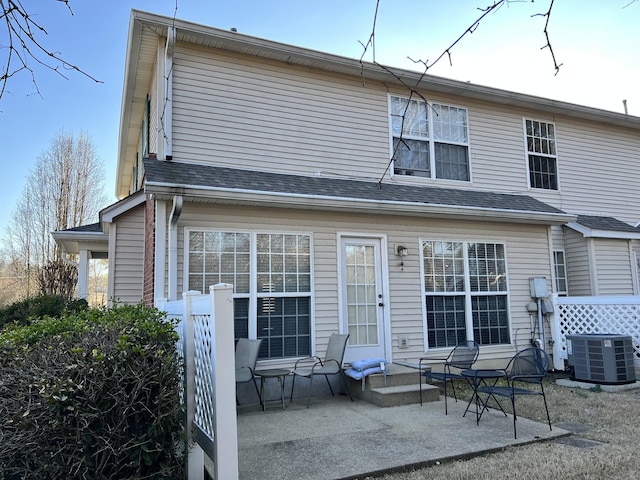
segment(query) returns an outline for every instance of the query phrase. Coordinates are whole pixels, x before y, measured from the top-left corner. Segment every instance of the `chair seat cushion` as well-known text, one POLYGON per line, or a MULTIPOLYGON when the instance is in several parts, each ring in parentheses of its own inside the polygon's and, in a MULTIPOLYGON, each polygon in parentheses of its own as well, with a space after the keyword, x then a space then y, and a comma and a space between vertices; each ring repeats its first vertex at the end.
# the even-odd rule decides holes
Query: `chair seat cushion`
POLYGON ((364 370, 356 370, 352 368, 345 370, 345 374, 352 378, 356 380, 360 380, 365 377, 371 374, 378 373, 382 373, 382 370, 379 365, 376 367, 368 368, 364 370))
POLYGON ((386 360, 383 358, 370 358, 366 359, 361 359, 350 362, 351 368, 356 371, 364 371, 370 368, 374 368, 375 367, 380 368, 381 363, 386 365, 386 360))

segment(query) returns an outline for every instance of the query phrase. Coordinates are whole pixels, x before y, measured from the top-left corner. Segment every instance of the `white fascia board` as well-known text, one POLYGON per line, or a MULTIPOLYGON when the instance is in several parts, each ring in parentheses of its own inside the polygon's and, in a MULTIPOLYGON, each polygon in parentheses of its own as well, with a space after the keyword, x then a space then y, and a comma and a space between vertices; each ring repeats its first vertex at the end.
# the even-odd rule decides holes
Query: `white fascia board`
POLYGON ((594 229, 589 228, 576 222, 568 222, 567 226, 581 234, 586 238, 598 238, 619 239, 640 240, 640 232, 636 233, 634 232, 618 231, 594 229))
POLYGON ((352 212, 356 211, 377 214, 398 214, 410 216, 454 216, 461 219, 466 219, 552 225, 563 225, 578 218, 574 215, 563 213, 552 213, 502 209, 491 209, 478 207, 393 201, 320 196, 274 192, 258 192, 250 190, 164 184, 147 182, 146 189, 159 196, 166 195, 168 199, 179 192, 187 202, 191 199, 214 203, 254 205, 270 207, 352 212))
POLYGON ((115 218, 120 215, 145 202, 147 197, 141 189, 140 191, 133 194, 127 198, 111 205, 103 209, 100 213, 100 222, 105 233, 107 232, 108 228, 105 224, 112 223, 115 218))
POLYGON ((106 252, 108 247, 108 235, 101 232, 90 232, 59 231, 50 233, 57 243, 62 246, 64 251, 71 254, 78 254, 81 249, 91 250, 97 252, 106 252))

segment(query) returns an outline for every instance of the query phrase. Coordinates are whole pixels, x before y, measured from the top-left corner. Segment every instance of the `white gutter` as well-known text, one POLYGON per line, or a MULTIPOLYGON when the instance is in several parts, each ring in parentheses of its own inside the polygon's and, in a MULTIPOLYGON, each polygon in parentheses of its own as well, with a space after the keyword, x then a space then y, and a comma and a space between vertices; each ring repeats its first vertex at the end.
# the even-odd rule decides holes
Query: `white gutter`
POLYGON ((180 194, 173 197, 173 207, 170 215, 168 235, 168 242, 169 246, 168 251, 168 280, 169 300, 173 301, 177 300, 177 292, 178 274, 177 270, 178 262, 178 223, 182 210, 183 202, 183 198, 180 194))
POLYGON ((266 207, 340 211, 352 212, 356 210, 376 214, 398 214, 410 216, 454 216, 493 221, 500 220, 520 223, 562 225, 577 219, 576 215, 564 213, 540 212, 525 210, 496 209, 479 207, 384 200, 359 199, 276 192, 258 192, 253 190, 159 183, 146 181, 146 191, 161 195, 174 195, 177 188, 185 197, 210 199, 212 203, 261 205, 266 207))

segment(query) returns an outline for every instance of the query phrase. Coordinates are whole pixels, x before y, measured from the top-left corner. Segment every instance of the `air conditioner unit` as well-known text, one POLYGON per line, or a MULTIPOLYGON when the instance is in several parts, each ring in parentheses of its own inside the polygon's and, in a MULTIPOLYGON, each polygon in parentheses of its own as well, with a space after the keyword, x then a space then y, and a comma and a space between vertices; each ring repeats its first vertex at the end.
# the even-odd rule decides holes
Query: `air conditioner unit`
POLYGON ((573 373, 574 379, 593 383, 614 385, 632 383, 636 380, 634 364, 634 350, 631 336, 607 334, 585 334, 581 335, 566 335, 568 359, 568 364, 573 367, 573 373))

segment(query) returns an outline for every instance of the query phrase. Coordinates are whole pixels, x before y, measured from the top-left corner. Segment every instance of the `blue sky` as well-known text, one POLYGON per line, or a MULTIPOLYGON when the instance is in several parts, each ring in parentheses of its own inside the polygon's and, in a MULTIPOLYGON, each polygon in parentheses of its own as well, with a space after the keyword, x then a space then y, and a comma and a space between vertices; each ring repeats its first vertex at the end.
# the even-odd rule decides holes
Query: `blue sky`
MULTIPOLYGON (((4 234, 12 210, 23 189, 26 177, 38 157, 60 131, 89 134, 105 167, 107 192, 113 196, 114 188, 124 62, 130 12, 134 8, 173 17, 177 5, 177 18, 225 29, 235 27, 241 33, 359 59, 371 32, 376 0, 139 0, 104 2, 85 0, 69 0, 74 14, 70 15, 63 3, 52 0, 22 0, 29 11, 47 29, 48 35, 40 37, 45 45, 102 82, 97 83, 77 73, 67 71, 68 80, 42 68, 36 68, 36 78, 42 98, 35 93, 30 76, 23 74, 12 79, 0 103, 0 154, 2 197, 0 212, 0 239, 4 234)), ((561 68, 556 76, 545 42, 543 17, 532 16, 548 9, 548 0, 537 0, 511 3, 488 15, 473 34, 466 36, 452 51, 453 67, 445 58, 428 72, 432 74, 614 111, 623 112, 622 100, 626 98, 630 115, 640 116, 640 0, 556 0, 549 28, 552 45, 561 68)), ((434 61, 480 14, 479 8, 491 4, 493 0, 381 0, 376 31, 376 60, 384 64, 407 68, 420 68, 406 58, 434 61)), ((7 40, 0 29, 0 46, 7 40)))

